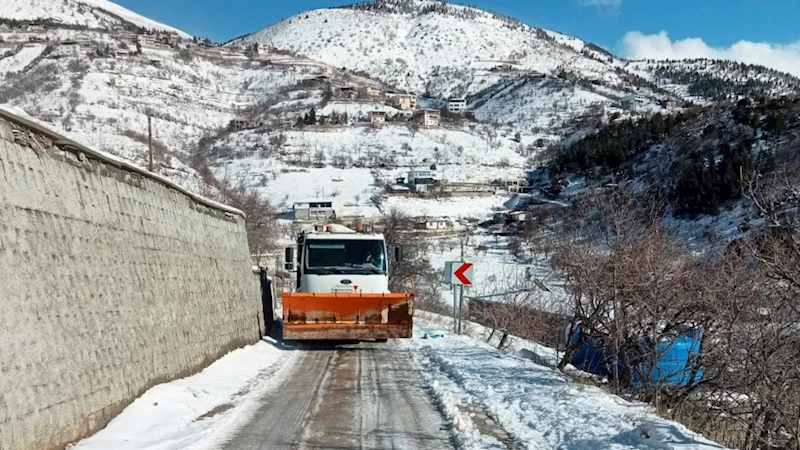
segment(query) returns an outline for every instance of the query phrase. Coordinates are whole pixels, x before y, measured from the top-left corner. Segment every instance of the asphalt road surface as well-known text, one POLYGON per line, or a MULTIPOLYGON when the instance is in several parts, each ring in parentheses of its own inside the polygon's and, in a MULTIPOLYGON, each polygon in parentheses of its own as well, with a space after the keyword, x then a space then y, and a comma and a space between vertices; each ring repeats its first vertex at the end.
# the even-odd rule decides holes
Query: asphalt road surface
POLYGON ((238 431, 223 448, 232 450, 279 449, 440 449, 454 448, 441 416, 420 384, 419 373, 405 350, 391 340, 386 343, 324 344, 302 344, 297 349, 303 353, 293 372, 282 385, 262 399, 262 405, 249 423, 238 431))

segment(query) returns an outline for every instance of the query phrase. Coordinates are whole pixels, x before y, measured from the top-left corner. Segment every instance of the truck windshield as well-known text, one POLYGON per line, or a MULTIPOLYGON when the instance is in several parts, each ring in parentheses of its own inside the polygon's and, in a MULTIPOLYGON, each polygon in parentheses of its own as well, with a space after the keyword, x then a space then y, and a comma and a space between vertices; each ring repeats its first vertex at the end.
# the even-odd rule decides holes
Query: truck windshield
POLYGON ((386 258, 383 240, 332 240, 311 240, 306 243, 306 272, 310 274, 342 273, 357 274, 386 274, 386 258))

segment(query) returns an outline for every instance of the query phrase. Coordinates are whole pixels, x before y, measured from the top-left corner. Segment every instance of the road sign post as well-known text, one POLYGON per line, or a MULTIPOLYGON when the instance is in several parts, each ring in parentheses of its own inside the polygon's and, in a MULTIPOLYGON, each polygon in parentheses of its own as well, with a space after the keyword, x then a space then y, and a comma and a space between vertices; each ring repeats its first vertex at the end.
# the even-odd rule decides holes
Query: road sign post
POLYGON ((474 277, 474 267, 473 263, 460 261, 445 262, 444 277, 446 283, 452 286, 453 292, 453 302, 454 332, 460 335, 462 331, 462 318, 464 286, 472 286, 474 277))

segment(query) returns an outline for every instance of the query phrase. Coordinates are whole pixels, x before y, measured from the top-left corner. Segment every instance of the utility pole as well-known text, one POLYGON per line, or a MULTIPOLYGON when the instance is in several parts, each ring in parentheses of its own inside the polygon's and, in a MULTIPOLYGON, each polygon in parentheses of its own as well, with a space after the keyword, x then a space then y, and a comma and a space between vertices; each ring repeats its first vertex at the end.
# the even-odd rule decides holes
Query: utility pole
POLYGON ((152 173, 154 169, 153 158, 152 135, 152 118, 148 113, 148 151, 149 159, 148 170, 152 173))

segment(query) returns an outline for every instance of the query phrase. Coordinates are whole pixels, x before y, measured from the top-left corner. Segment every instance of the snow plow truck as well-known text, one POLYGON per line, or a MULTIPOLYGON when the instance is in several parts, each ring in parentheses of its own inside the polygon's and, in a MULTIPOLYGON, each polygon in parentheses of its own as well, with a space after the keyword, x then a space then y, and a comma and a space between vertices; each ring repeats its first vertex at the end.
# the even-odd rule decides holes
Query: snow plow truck
MULTIPOLYGON (((393 338, 410 338, 412 334, 414 299, 413 293, 389 293, 389 277, 390 263, 384 236, 371 229, 367 231, 362 226, 355 230, 340 225, 316 225, 313 230, 303 231, 297 238, 297 255, 292 247, 286 249, 286 270, 296 273, 294 290, 282 292, 283 338, 287 340, 374 340, 383 341, 393 338)), ((394 249, 394 261, 402 261, 402 248, 398 247, 394 249)))

